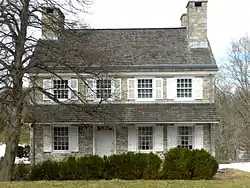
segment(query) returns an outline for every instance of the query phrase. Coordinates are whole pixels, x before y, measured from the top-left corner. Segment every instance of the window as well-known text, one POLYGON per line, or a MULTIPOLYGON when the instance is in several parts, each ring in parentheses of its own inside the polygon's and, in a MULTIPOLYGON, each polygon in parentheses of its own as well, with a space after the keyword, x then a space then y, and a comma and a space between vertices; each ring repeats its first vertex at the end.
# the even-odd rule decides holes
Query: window
POLYGON ((192 96, 192 79, 177 79, 177 98, 191 98, 192 96))
POLYGON ((69 80, 53 80, 53 93, 55 98, 60 99, 68 99, 69 97, 68 81, 69 80))
POLYGON ((152 98, 153 96, 153 92, 152 79, 138 79, 138 98, 142 99, 147 98, 152 98))
POLYGON ((193 127, 185 126, 181 126, 183 127, 178 127, 178 147, 185 147, 191 149, 193 148, 192 144, 193 134, 193 127))
POLYGON ((54 137, 53 136, 54 144, 54 150, 58 151, 65 150, 69 150, 69 131, 68 127, 54 127, 53 135, 54 137))
POLYGON ((138 149, 141 150, 152 150, 153 148, 153 127, 138 127, 138 149))
POLYGON ((96 89, 97 97, 98 99, 102 98, 106 99, 111 98, 111 80, 96 80, 96 89))

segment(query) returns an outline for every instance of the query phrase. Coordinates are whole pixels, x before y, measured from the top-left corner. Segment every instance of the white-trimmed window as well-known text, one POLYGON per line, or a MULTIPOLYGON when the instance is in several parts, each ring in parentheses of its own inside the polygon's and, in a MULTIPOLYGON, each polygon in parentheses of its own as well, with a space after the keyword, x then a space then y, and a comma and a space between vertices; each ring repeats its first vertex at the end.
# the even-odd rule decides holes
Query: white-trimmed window
POLYGON ((53 93, 54 97, 60 100, 61 99, 68 99, 69 97, 69 91, 68 84, 68 80, 53 80, 53 93))
POLYGON ((177 81, 177 98, 192 98, 192 79, 190 78, 178 78, 177 81))
POLYGON ((141 99, 153 98, 153 79, 138 79, 137 82, 138 98, 141 99))
POLYGON ((191 126, 182 126, 178 127, 178 147, 185 147, 189 149, 193 149, 193 127, 191 126))
POLYGON ((56 151, 68 151, 69 149, 69 128, 67 127, 53 127, 53 150, 56 151))
POLYGON ((141 126, 143 127, 138 127, 138 150, 144 151, 153 150, 153 127, 151 126, 146 126, 148 127, 141 126))
POLYGON ((108 99, 112 97, 112 93, 111 95, 112 91, 111 81, 110 79, 107 79, 103 80, 96 80, 96 91, 97 99, 102 99, 100 98, 107 99, 108 99))

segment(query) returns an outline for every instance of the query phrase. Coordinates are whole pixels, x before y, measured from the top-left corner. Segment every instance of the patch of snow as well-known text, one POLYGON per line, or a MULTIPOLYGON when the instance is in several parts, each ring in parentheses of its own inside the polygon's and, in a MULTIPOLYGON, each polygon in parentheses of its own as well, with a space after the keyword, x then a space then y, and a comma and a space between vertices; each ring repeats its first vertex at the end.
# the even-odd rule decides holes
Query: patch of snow
POLYGON ((5 153, 5 151, 6 145, 4 144, 0 144, 0 157, 3 157, 5 153))
POLYGON ((248 172, 250 172, 250 162, 244 162, 240 163, 236 163, 224 164, 219 164, 219 169, 223 169, 228 168, 233 169, 240 170, 248 172))
MULTIPOLYGON (((20 158, 16 157, 15 162, 17 164, 21 164, 19 163, 26 164, 30 164, 30 162, 28 158, 20 158)), ((0 144, 0 157, 3 157, 5 153, 5 151, 6 145, 4 144, 0 144)), ((24 147, 27 145, 24 145, 18 144, 24 147)))
POLYGON ((29 158, 20 158, 16 157, 15 162, 17 164, 30 164, 29 158))

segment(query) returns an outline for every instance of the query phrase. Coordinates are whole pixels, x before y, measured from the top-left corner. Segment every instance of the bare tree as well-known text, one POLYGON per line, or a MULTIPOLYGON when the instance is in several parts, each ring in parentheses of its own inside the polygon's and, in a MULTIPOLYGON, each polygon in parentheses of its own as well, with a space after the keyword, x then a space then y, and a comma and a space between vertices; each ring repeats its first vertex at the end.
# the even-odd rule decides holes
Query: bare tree
MULTIPOLYGON (((50 93, 44 90, 36 81, 37 76, 39 72, 45 72, 53 74, 57 78, 62 79, 56 71, 58 67, 63 67, 79 76, 87 84, 78 72, 92 73, 96 76, 99 76, 98 71, 103 73, 108 72, 101 64, 97 69, 93 69, 90 62, 96 62, 102 54, 98 55, 98 52, 92 49, 84 49, 80 47, 86 38, 88 38, 88 31, 76 32, 74 30, 70 31, 76 27, 77 20, 74 20, 79 12, 84 11, 87 3, 90 3, 86 0, 63 0, 59 1, 55 0, 0 0, 0 85, 1 83, 0 96, 1 106, 5 111, 8 117, 6 122, 5 133, 6 149, 0 172, 0 181, 7 181, 11 180, 21 129, 23 123, 25 112, 24 108, 27 101, 32 102, 32 96, 30 99, 30 94, 40 92, 46 95, 52 100, 59 103, 50 93), (43 22, 40 15, 45 13, 44 7, 54 7, 62 9, 67 16, 74 19, 64 21, 62 25, 58 26, 62 21, 50 14, 49 19, 57 24, 51 24, 43 22), (44 27, 49 27, 61 39, 48 42, 45 40, 39 40, 34 36, 35 31, 44 27), (66 40, 69 35, 75 38, 74 46, 66 40), (37 70, 37 75, 26 77, 31 70, 37 70), (24 89, 24 78, 31 84, 29 88, 24 89), (71 62, 79 62, 82 66, 78 66, 71 62), (67 33, 60 33, 65 31, 65 26, 67 29, 67 33)), ((81 102, 86 103, 85 98, 78 93, 75 93, 81 102)), ((102 58, 103 63, 108 55, 102 58)))
POLYGON ((217 87, 218 85, 216 100, 217 98, 217 107, 219 112, 221 116, 220 128, 217 137, 217 148, 221 151, 216 152, 224 155, 221 153, 227 154, 223 157, 233 158, 236 159, 237 152, 241 150, 248 151, 249 149, 250 134, 249 129, 250 117, 249 119, 250 107, 250 50, 250 39, 246 36, 241 38, 237 41, 232 42, 229 53, 228 63, 220 68, 221 73, 218 77, 217 87))

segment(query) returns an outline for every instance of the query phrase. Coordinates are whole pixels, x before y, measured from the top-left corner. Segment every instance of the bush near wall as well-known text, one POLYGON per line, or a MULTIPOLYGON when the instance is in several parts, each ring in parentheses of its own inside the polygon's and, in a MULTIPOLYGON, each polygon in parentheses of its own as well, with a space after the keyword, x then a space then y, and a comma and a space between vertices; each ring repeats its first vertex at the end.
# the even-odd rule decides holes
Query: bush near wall
POLYGON ((107 179, 117 179, 115 178, 127 180, 144 179, 157 179, 158 175, 161 165, 162 162, 158 155, 151 153, 148 154, 144 153, 137 153, 130 152, 118 155, 113 155, 105 158, 105 167, 104 178, 107 179))
POLYGON ((212 179, 212 178, 216 173, 218 168, 218 164, 213 156, 206 151, 202 149, 203 150, 190 150, 186 148, 176 148, 169 150, 165 155, 165 159, 163 165, 163 167, 161 173, 161 179, 189 179, 187 180, 194 179, 212 179))
POLYGON ((45 161, 39 164, 34 165, 31 169, 31 174, 30 179, 33 180, 83 180, 102 179, 104 162, 102 158, 98 156, 92 156, 88 155, 90 156, 79 157, 81 158, 70 157, 66 158, 62 161, 58 162, 52 161, 45 161))
POLYGON ((134 153, 130 152, 118 155, 114 155, 102 158, 98 156, 94 156, 90 155, 77 158, 73 157, 66 158, 62 161, 58 162, 54 161, 47 161, 34 165, 24 165, 22 164, 16 165, 13 180, 88 180, 111 179, 122 179, 126 180, 145 179, 211 179, 215 174, 218 168, 218 165, 214 158, 209 153, 204 150, 189 150, 186 148, 174 148, 165 154, 165 158, 162 165, 162 161, 157 154, 149 153, 134 153))

